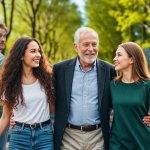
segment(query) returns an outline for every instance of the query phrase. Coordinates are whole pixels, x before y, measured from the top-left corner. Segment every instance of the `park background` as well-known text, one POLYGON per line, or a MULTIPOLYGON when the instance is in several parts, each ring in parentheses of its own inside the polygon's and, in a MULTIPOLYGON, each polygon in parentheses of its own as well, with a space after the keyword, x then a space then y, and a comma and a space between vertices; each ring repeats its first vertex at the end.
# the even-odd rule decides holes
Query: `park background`
POLYGON ((128 41, 133 41, 139 44, 143 49, 147 48, 146 55, 150 56, 149 50, 150 44, 150 0, 0 0, 0 22, 4 22, 6 24, 10 31, 7 38, 6 47, 3 52, 6 56, 14 42, 20 37, 24 36, 28 36, 37 38, 41 43, 47 57, 49 61, 53 64, 60 61, 74 57, 76 53, 73 49, 73 35, 76 29, 81 26, 88 26, 94 28, 98 32, 100 41, 99 46, 99 58, 103 59, 107 61, 112 62, 116 50, 119 44, 128 41))
MULTIPOLYGON (((125 42, 129 41, 133 41, 139 44, 145 51, 149 63, 150 61, 150 0, 0 0, 0 22, 4 22, 9 29, 9 33, 7 37, 6 46, 3 52, 6 56, 13 44, 19 37, 26 36, 34 37, 38 39, 41 43, 47 57, 49 61, 53 64, 62 60, 71 58, 76 56, 76 53, 73 49, 73 35, 76 29, 81 26, 88 26, 94 28, 98 32, 100 41, 99 46, 99 58, 103 59, 112 63, 113 58, 116 50, 119 44, 125 42)), ((8 142, 7 144, 7 150, 8 148, 8 142)))

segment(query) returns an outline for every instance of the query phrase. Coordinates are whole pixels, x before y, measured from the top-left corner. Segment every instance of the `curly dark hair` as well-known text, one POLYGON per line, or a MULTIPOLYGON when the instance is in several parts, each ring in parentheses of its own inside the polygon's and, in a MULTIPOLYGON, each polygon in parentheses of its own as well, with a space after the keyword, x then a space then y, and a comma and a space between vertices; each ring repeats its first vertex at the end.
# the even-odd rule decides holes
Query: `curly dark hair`
POLYGON ((8 55, 8 56, 5 61, 2 70, 0 80, 0 95, 2 98, 4 94, 5 96, 6 101, 7 100, 9 108, 18 108, 16 107, 20 102, 21 99, 21 104, 24 105, 24 98, 22 92, 22 85, 21 81, 22 71, 22 61, 21 59, 24 55, 28 45, 31 41, 35 41, 39 46, 41 55, 41 58, 39 63, 39 67, 35 68, 33 68, 33 74, 39 81, 41 85, 45 90, 45 92, 47 96, 47 100, 50 104, 54 105, 54 80, 52 70, 52 68, 48 62, 47 62, 40 44, 38 40, 33 38, 25 37, 21 37, 23 38, 20 38, 15 42, 8 55))

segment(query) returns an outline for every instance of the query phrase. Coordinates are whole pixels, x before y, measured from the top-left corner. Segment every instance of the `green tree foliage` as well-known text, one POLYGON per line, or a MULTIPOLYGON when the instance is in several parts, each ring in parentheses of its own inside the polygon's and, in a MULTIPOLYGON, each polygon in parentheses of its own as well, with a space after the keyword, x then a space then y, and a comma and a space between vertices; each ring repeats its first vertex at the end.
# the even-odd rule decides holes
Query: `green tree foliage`
MULTIPOLYGON (((70 2, 72 1, 68 0, 25 0, 19 1, 21 0, 16 0, 15 5, 14 18, 12 23, 13 25, 13 30, 11 34, 13 38, 12 37, 11 41, 15 41, 18 37, 23 36, 30 36, 39 39, 47 56, 49 60, 54 62, 74 56, 75 54, 72 49, 73 49, 73 33, 76 29, 78 27, 82 24, 80 13, 78 10, 76 5, 70 2)), ((9 0, 3 0, 8 5, 6 6, 10 5, 11 1, 9 0)), ((2 15, 1 18, 5 18, 2 15)))
MULTIPOLYGON (((3 12, 3 20, 5 21, 3 21, 9 29, 9 34, 8 32, 7 39, 6 39, 7 41, 10 36, 10 32, 11 33, 13 28, 13 24, 12 24, 14 16, 14 12, 15 0, 11 0, 8 6, 6 2, 4 1, 6 0, 1 0, 0 3, 1 1, 1 5, 0 10, 4 11, 3 12)), ((6 49, 5 50, 4 48, 3 53, 5 53, 6 49)), ((1 18, 1 14, 0 16, 1 18)))
POLYGON ((148 63, 149 72, 150 70, 150 47, 146 47, 148 48, 144 48, 144 52, 148 63))
POLYGON ((150 0, 118 0, 117 2, 118 4, 116 8, 116 9, 111 11, 111 16, 113 16, 117 22, 117 31, 120 31, 123 39, 123 43, 125 41, 134 41, 140 44, 141 46, 146 47, 150 46, 150 0))
POLYGON ((86 0, 86 5, 85 10, 86 8, 87 25, 94 28, 97 32, 98 32, 100 41, 99 45, 100 53, 99 52, 100 58, 111 62, 118 44, 122 41, 121 35, 120 31, 118 31, 116 30, 117 22, 110 14, 110 10, 114 9, 116 5, 116 4, 115 0, 114 1, 104 0, 86 0))
POLYGON ((117 49, 117 45, 123 42, 129 41, 133 41, 139 44, 144 48, 145 47, 150 47, 150 0, 115 0, 111 1, 107 0, 95 0, 94 2, 91 0, 86 0, 87 22, 88 25, 94 28, 98 31, 100 39, 100 57, 111 62, 116 49, 117 49))

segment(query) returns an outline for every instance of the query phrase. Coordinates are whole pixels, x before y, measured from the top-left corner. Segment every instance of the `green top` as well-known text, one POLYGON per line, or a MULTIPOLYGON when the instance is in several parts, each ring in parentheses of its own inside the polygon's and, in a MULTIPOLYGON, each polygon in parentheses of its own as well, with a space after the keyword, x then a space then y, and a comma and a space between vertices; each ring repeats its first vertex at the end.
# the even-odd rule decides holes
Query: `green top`
POLYGON ((115 85, 113 80, 112 80, 110 85, 112 98, 112 102, 114 111, 114 116, 110 137, 110 150, 150 150, 150 127, 148 127, 142 122, 143 117, 148 115, 148 109, 150 101, 150 80, 138 82, 139 83, 124 83, 120 80, 117 85, 115 85))

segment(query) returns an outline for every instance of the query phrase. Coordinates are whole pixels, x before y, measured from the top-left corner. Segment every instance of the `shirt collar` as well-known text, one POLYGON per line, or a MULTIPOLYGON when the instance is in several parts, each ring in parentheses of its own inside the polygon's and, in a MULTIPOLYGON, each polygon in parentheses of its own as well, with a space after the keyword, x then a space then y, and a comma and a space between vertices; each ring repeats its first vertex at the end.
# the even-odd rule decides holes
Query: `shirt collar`
MULTIPOLYGON (((79 61, 79 57, 77 57, 76 66, 74 67, 78 70, 82 70, 83 71, 82 67, 81 66, 79 61)), ((91 66, 88 71, 92 70, 92 68, 95 72, 97 70, 96 65, 96 59, 93 64, 91 66)), ((84 72, 85 72, 85 71, 84 70, 84 72)))

